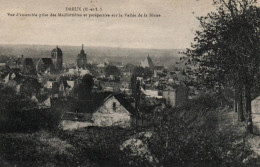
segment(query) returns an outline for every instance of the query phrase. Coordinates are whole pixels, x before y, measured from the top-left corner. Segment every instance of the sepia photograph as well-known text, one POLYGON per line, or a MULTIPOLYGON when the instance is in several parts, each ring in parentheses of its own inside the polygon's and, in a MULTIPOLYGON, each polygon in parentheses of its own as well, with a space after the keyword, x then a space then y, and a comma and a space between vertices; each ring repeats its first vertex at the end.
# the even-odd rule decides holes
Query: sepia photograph
POLYGON ((0 167, 256 167, 260 166, 260 3, 256 0, 87 0, 14 0, 10 1, 0 0, 0 167))

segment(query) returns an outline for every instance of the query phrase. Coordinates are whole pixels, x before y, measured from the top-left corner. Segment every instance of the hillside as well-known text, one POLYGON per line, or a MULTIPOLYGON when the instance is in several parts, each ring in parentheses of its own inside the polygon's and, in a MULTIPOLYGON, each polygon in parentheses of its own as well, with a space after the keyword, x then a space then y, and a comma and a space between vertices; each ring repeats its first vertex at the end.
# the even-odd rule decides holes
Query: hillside
POLYGON ((161 166, 208 166, 235 166, 259 166, 259 136, 251 135, 247 135, 244 123, 237 122, 237 114, 231 110, 228 106, 219 106, 216 110, 214 101, 210 100, 199 105, 197 101, 202 101, 201 97, 184 108, 173 113, 172 110, 159 113, 158 117, 163 117, 167 116, 167 121, 158 128, 153 129, 124 129, 116 127, 92 127, 69 131, 45 131, 45 130, 32 133, 4 133, 0 134, 0 166, 88 166, 161 166))
MULTIPOLYGON (((108 61, 120 61, 124 63, 140 64, 141 59, 142 60, 149 54, 152 58, 155 64, 159 64, 168 65, 175 64, 176 60, 178 60, 183 55, 179 53, 185 50, 181 49, 146 49, 124 48, 100 47, 93 47, 85 46, 84 49, 87 54, 89 61, 93 61, 96 63, 103 62, 107 58, 108 61)), ((0 45, 0 55, 8 55, 18 56, 23 54, 26 57, 49 57, 52 49, 56 47, 52 45, 0 45)), ((81 49, 81 45, 77 46, 58 46, 62 49, 64 57, 64 63, 76 63, 76 57, 79 53, 81 49)))

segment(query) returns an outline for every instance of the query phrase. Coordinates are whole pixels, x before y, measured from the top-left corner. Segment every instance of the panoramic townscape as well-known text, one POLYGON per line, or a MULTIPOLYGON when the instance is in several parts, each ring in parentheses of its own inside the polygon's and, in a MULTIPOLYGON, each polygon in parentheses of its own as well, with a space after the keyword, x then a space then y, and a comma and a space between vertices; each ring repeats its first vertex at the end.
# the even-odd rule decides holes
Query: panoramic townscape
MULTIPOLYGON (((20 96, 19 103, 21 112, 29 112, 35 110, 54 113, 55 111, 60 117, 55 118, 61 120, 59 126, 65 130, 71 130, 85 127, 94 126, 101 127, 116 126, 124 128, 129 127, 150 127, 154 122, 148 117, 154 117, 156 113, 159 113, 169 108, 179 107, 186 103, 188 99, 192 99, 196 97, 197 91, 190 83, 190 79, 185 74, 191 72, 191 68, 187 66, 181 61, 176 61, 173 66, 155 65, 149 54, 138 64, 124 63, 119 60, 109 62, 108 58, 98 63, 88 62, 88 57, 82 44, 74 61, 69 63, 64 63, 62 50, 57 46, 51 50, 49 56, 43 57, 32 58, 25 55, 13 56, 2 56, 1 71, 1 84, 5 89, 9 89, 10 93, 8 96, 13 92, 15 95, 20 96)), ((14 128, 9 125, 9 129, 22 128, 24 127, 17 125, 23 121, 18 122, 14 122, 14 128)), ((40 116, 36 118, 41 120, 40 116)))
MULTIPOLYGON (((170 110, 174 108, 183 106, 188 100, 197 97, 198 92, 196 88, 190 84, 192 80, 185 74, 191 72, 191 68, 185 65, 185 61, 181 61, 180 52, 178 59, 174 65, 168 67, 161 64, 155 64, 148 53, 138 64, 124 63, 119 60, 110 62, 107 58, 96 63, 89 60, 87 52, 82 44, 78 51, 78 55, 68 63, 64 63, 62 47, 57 46, 49 51, 49 56, 33 58, 22 54, 17 56, 9 55, 1 55, 1 93, 3 100, 1 111, 1 129, 5 132, 19 132, 28 131, 33 132, 44 129, 55 130, 59 129, 66 131, 81 130, 85 128, 95 129, 99 127, 114 131, 126 129, 126 131, 138 130, 142 136, 151 135, 149 131, 159 127, 164 118, 162 112, 171 112, 170 110), (151 129, 143 133, 143 129, 151 129)), ((127 140, 124 145, 131 145, 132 140, 127 140)), ((14 49, 15 46, 6 46, 1 49, 9 48, 14 49)), ((143 145, 142 141, 135 143, 143 145)), ((149 161, 151 157, 147 157, 149 161)), ((151 156, 149 152, 146 153, 151 156)))
MULTIPOLYGON (((260 31, 260 5, 254 0, 212 0, 212 8, 196 18, 199 26, 191 27, 185 26, 177 28, 179 24, 189 20, 189 15, 182 15, 192 7, 197 3, 204 4, 200 1, 189 4, 175 1, 163 6, 166 10, 176 4, 175 11, 179 10, 178 3, 185 12, 176 12, 183 20, 168 18, 172 11, 168 10, 157 12, 155 7, 160 6, 157 2, 153 2, 149 11, 154 20, 132 20, 128 25, 123 18, 118 18, 117 22, 109 22, 103 18, 98 21, 84 23, 76 17, 72 19, 70 24, 60 18, 54 18, 50 21, 27 17, 17 20, 17 30, 9 30, 11 23, 2 24, 4 33, 0 32, 1 41, 0 52, 0 166, 54 167, 58 166, 103 167, 127 166, 136 167, 168 167, 175 166, 180 167, 221 166, 234 167, 246 166, 255 167, 260 166, 260 31), (185 32, 185 28, 194 35, 187 48, 178 46, 188 38, 180 38, 180 31, 185 32), (24 28, 26 19, 32 21, 32 34, 24 28), (48 26, 48 31, 37 31, 42 26, 48 26), (10 37, 15 33, 19 38, 10 37), (19 26, 24 31, 18 30, 19 26), (176 28, 177 33, 171 28, 176 28), (99 26, 90 27, 102 23, 99 26)), ((103 8, 109 15, 109 3, 103 8)), ((136 1, 137 6, 147 5, 136 1)), ((16 19, 14 14, 11 19, 16 19)))

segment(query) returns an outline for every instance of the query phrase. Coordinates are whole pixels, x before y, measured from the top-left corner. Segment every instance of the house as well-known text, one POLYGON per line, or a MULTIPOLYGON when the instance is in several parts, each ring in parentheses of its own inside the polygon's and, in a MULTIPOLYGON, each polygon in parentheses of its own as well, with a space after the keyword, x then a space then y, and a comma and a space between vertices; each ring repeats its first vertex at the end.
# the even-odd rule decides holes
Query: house
POLYGON ((89 126, 119 126, 125 128, 130 127, 132 122, 134 118, 134 109, 130 102, 124 95, 119 93, 117 94, 112 94, 109 92, 97 92, 93 94, 93 95, 91 100, 73 100, 68 110, 63 114, 62 119, 61 127, 64 129, 79 128, 89 126))
POLYGON ((125 65, 121 71, 124 77, 131 77, 132 72, 133 72, 136 67, 135 65, 129 63, 125 65))
POLYGON ((48 89, 52 89, 53 81, 47 81, 44 85, 44 87, 48 89))
POLYGON ((120 69, 122 69, 124 67, 122 62, 118 61, 110 61, 109 64, 110 65, 118 67, 120 69))
POLYGON ((22 58, 16 58, 18 59, 14 58, 10 58, 6 63, 6 67, 13 70, 16 69, 22 69, 22 66, 20 60, 22 58))
POLYGON ((16 85, 16 89, 15 89, 17 94, 19 94, 21 89, 21 84, 17 84, 19 85, 16 85))
POLYGON ((78 70, 79 75, 82 77, 87 74, 91 74, 89 70, 87 69, 82 69, 82 68, 78 70))
POLYGON ((114 90, 114 88, 112 87, 104 87, 103 89, 104 91, 113 92, 114 90))
POLYGON ((108 96, 92 115, 92 118, 94 125, 99 126, 118 126, 126 128, 131 126, 132 118, 132 116, 134 112, 134 110, 130 103, 126 100, 122 94, 118 94, 114 95, 112 94, 108 96))
POLYGON ((107 66, 107 64, 105 63, 101 63, 96 66, 99 68, 103 68, 107 66))
POLYGON ((100 83, 101 88, 102 86, 103 91, 120 92, 121 84, 120 82, 115 82, 109 81, 107 82, 103 81, 101 82, 100 83))
POLYGON ((72 91, 73 90, 75 85, 75 81, 66 81, 68 86, 69 86, 69 91, 72 91))
POLYGON ((143 90, 145 89, 141 88, 141 92, 147 97, 151 97, 160 99, 161 98, 163 97, 159 95, 159 91, 157 90, 153 90, 149 89, 143 90))
POLYGON ((6 63, 0 63, 0 70, 7 68, 6 67, 6 63))
POLYGON ((66 71, 66 75, 76 75, 77 71, 77 70, 73 68, 69 68, 67 72, 66 71))
POLYGON ((107 78, 111 81, 114 81, 115 79, 114 75, 111 75, 107 78))
POLYGON ((164 96, 162 97, 166 99, 166 104, 172 107, 177 107, 183 105, 188 99, 188 88, 187 88, 183 86, 177 86, 174 88, 170 86, 169 86, 164 89, 162 95, 164 96))
POLYGON ((14 80, 8 80, 8 81, 5 85, 5 86, 10 87, 17 88, 15 87, 19 84, 14 80))
POLYGON ((162 74, 165 68, 163 67, 165 66, 154 66, 154 73, 161 74, 162 74))
POLYGON ((58 82, 54 82, 53 81, 52 86, 50 90, 50 93, 52 98, 56 98, 59 97, 59 86, 60 86, 58 82))
POLYGON ((14 71, 14 72, 12 71, 7 74, 5 75, 7 76, 3 75, 4 76, 3 83, 6 85, 4 86, 16 88, 16 86, 20 84, 22 82, 22 78, 20 74, 18 72, 14 71))
POLYGON ((25 59, 21 59, 21 64, 23 65, 22 72, 28 74, 32 74, 36 73, 35 63, 36 63, 38 59, 28 58, 23 58, 25 59))
POLYGON ((50 71, 54 69, 54 66, 51 58, 22 58, 18 60, 20 61, 20 63, 22 66, 22 72, 26 74, 46 73, 47 70, 48 74, 50 71))
POLYGON ((126 89, 130 88, 129 87, 129 82, 122 82, 121 84, 121 88, 126 89))
POLYGON ((51 58, 41 58, 37 61, 36 65, 36 69, 37 73, 50 73, 51 69, 52 71, 54 67, 53 65, 52 60, 51 58))
POLYGON ((131 92, 131 90, 129 88, 130 86, 128 82, 122 82, 120 89, 120 91, 126 94, 130 94, 131 92))
POLYGON ((141 98, 140 105, 141 107, 145 108, 149 107, 148 108, 157 106, 161 106, 165 105, 165 99, 161 98, 149 97, 144 97, 146 98, 141 98))
POLYGON ((123 71, 126 72, 133 72, 136 67, 136 66, 130 63, 127 63, 124 67, 123 71))
POLYGON ((93 126, 93 124, 91 122, 91 114, 78 113, 72 112, 65 112, 62 116, 62 120, 60 124, 60 127, 64 130, 71 130, 83 128, 91 126, 93 126))
POLYGON ((127 71, 123 71, 122 73, 124 77, 131 77, 131 72, 127 71))
POLYGON ((200 93, 198 89, 196 87, 192 86, 188 86, 189 90, 189 94, 188 99, 193 99, 198 97, 200 93))

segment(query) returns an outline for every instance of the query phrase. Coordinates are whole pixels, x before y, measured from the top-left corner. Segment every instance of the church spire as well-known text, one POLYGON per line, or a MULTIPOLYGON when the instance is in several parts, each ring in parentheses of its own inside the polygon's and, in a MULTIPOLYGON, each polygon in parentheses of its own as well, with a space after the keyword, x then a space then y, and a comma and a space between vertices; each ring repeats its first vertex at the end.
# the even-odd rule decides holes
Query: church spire
POLYGON ((82 43, 82 48, 80 52, 77 57, 77 64, 78 68, 85 68, 85 67, 87 63, 87 57, 85 56, 87 56, 85 52, 84 51, 84 46, 82 43))

